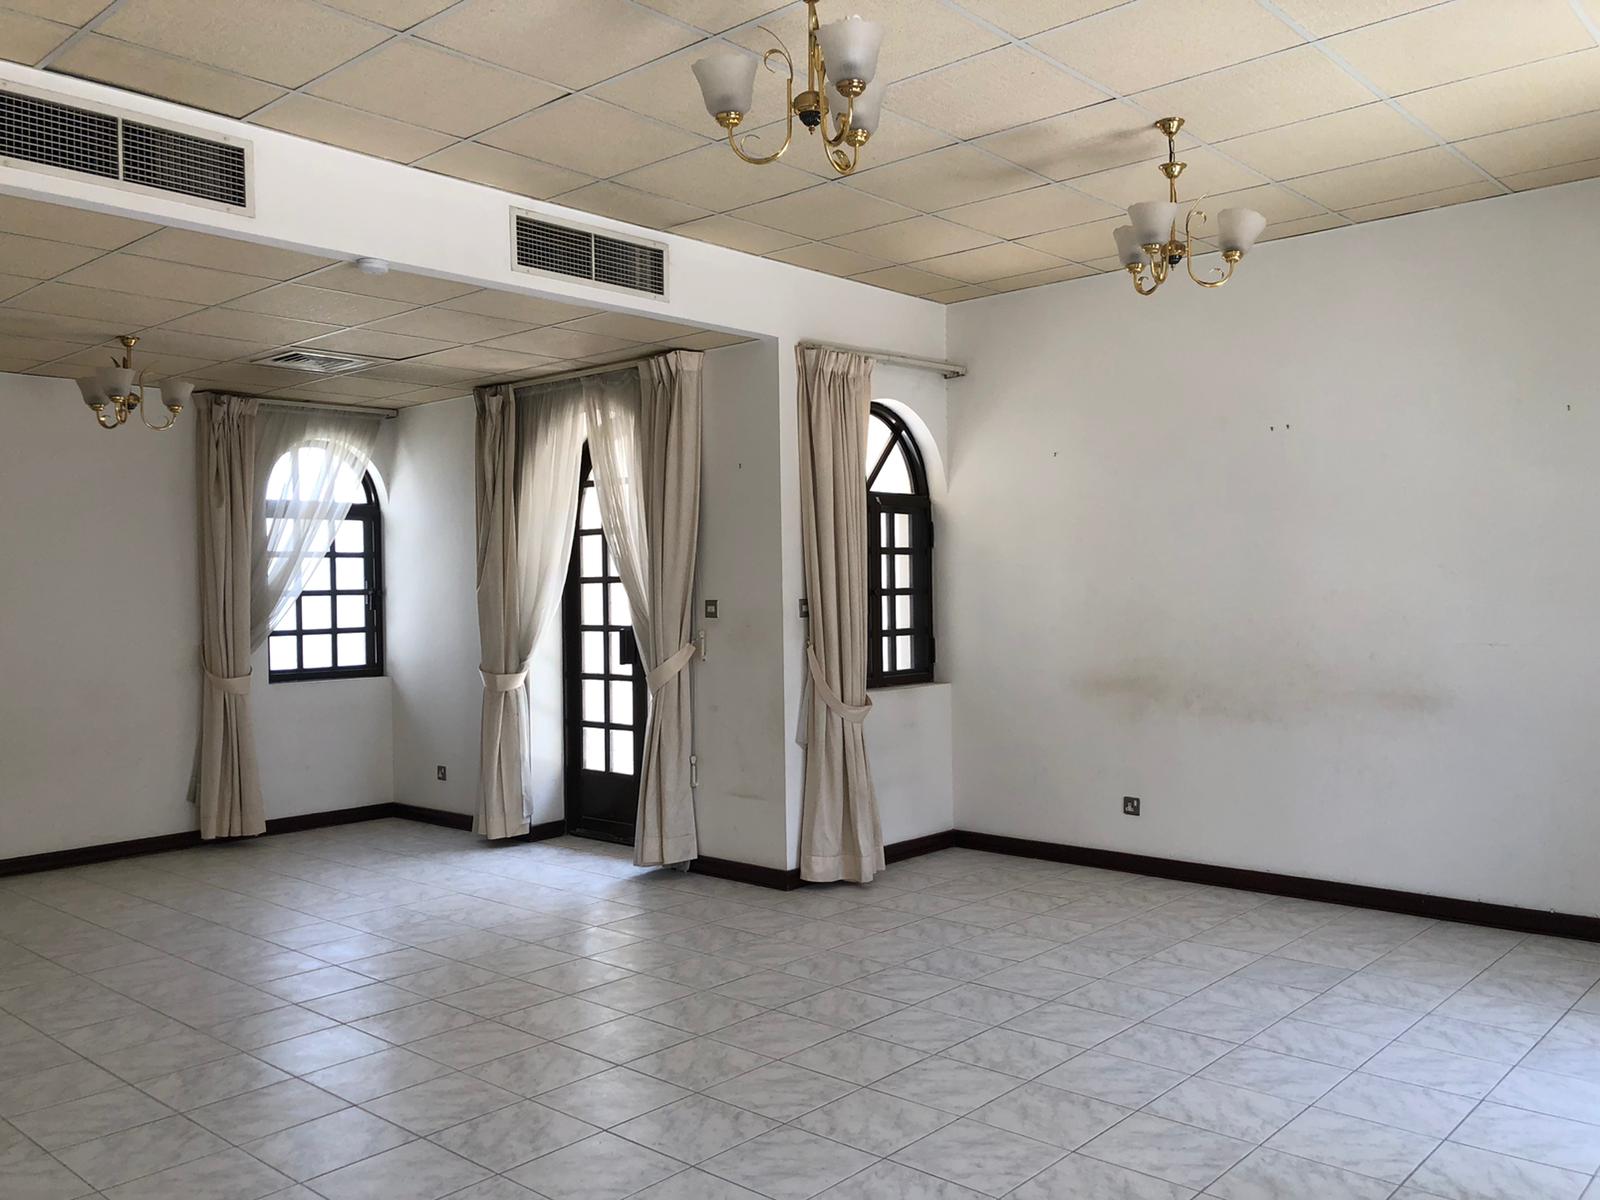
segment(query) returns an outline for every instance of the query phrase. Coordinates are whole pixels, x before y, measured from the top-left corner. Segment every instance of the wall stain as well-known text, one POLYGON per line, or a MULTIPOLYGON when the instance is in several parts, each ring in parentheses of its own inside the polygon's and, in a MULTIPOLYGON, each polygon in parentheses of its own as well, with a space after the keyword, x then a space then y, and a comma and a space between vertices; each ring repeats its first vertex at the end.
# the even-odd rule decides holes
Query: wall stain
POLYGON ((1239 664, 1231 679, 1181 663, 1144 661, 1114 666, 1080 675, 1071 680, 1074 688, 1088 699, 1115 706, 1130 717, 1177 713, 1214 720, 1259 724, 1278 724, 1316 715, 1364 711, 1387 715, 1428 716, 1448 708, 1450 699, 1435 689, 1392 680, 1354 678, 1313 662, 1276 663, 1253 671, 1250 664, 1239 664))

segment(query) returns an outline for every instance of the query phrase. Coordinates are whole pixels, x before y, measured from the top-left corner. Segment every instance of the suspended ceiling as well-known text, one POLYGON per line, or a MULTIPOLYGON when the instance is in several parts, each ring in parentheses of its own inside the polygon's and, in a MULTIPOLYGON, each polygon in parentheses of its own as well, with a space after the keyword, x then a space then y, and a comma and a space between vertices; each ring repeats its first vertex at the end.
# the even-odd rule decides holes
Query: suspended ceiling
POLYGON ((638 357, 668 348, 711 349, 745 339, 683 325, 503 292, 397 271, 373 277, 342 261, 24 199, 0 195, 0 371, 79 378, 123 351, 115 338, 130 333, 141 337, 134 359, 153 381, 170 374, 190 378, 203 387, 267 396, 398 408, 462 396, 476 384, 521 379, 638 357), (252 360, 289 348, 361 356, 373 364, 360 371, 328 377, 256 364, 252 360))
MULTIPOLYGON (((808 137, 773 167, 746 167, 715 141, 689 68, 711 40, 764 49, 758 20, 803 47, 804 6, 752 0, 0 0, 0 54, 451 175, 948 303, 1115 269, 1110 232, 1128 202, 1160 196, 1158 115, 1186 115, 1184 194, 1255 207, 1271 220, 1270 239, 1600 175, 1600 0, 848 0, 823 0, 824 19, 858 11, 888 26, 881 71, 892 83, 884 122, 852 179, 836 181, 808 137)), ((782 84, 764 78, 748 129, 781 115, 782 84)))

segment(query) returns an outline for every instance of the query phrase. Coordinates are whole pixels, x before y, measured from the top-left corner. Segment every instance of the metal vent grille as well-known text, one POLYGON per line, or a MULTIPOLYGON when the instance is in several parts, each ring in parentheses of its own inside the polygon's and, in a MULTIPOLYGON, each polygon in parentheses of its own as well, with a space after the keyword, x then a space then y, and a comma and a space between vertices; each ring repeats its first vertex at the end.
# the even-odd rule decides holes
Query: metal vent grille
POLYGON ((657 295, 665 295, 665 251, 662 247, 625 241, 579 228, 557 225, 518 213, 515 220, 515 243, 516 263, 519 267, 592 281, 657 295))
POLYGON ((0 85, 0 157, 107 179, 238 208, 249 208, 247 146, 234 141, 209 139, 171 128, 125 118, 112 111, 92 110, 0 85))
POLYGON ((340 373, 362 369, 375 365, 377 361, 353 356, 302 350, 289 350, 260 357, 251 361, 256 364, 320 374, 340 373))
POLYGON ((169 129, 127 121, 123 125, 123 178, 129 182, 238 207, 247 205, 246 156, 242 146, 211 141, 169 129))
POLYGON ((108 115, 8 91, 0 93, 0 156, 113 179, 119 178, 118 118, 108 115))

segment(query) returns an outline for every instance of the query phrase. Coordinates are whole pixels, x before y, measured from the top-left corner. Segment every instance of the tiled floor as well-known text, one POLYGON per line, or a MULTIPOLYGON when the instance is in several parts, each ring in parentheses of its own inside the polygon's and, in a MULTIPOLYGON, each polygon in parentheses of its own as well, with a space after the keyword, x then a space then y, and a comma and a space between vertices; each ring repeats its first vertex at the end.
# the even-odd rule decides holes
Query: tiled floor
POLYGON ((637 873, 613 847, 570 841, 488 848, 466 834, 392 820, 0 881, 0 1198, 62 1200, 99 1193, 122 1200, 515 1200, 807 1200, 1177 1200, 1199 1194, 1230 1200, 1575 1200, 1600 1196, 1600 947, 964 851, 948 851, 895 866, 871 888, 826 887, 785 894, 674 872, 637 873))

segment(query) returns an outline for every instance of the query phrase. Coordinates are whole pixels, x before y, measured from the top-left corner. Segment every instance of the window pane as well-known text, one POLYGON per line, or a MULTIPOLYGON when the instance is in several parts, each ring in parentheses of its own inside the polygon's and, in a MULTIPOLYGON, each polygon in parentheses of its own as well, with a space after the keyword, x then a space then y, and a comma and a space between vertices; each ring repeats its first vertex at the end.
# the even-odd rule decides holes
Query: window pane
POLYGON ((325 669, 332 666, 332 636, 327 634, 305 635, 302 641, 302 669, 313 670, 325 669))
POLYGON ((602 673, 605 667, 605 657, 604 634, 599 632, 584 632, 582 636, 581 669, 583 673, 602 673))
POLYGON ((894 520, 894 542, 899 547, 906 547, 911 545, 911 534, 910 515, 906 513, 896 513, 894 520))
POLYGON ((880 560, 880 582, 882 588, 886 589, 894 587, 893 576, 893 555, 884 554, 880 560))
POLYGON ((634 670, 632 664, 623 661, 622 652, 622 634, 618 633, 608 633, 610 648, 610 672, 617 675, 630 676, 634 670))
POLYGON ((892 543, 892 535, 891 514, 883 513, 879 515, 880 529, 880 544, 886 546, 892 543))
POLYGON ((585 625, 600 625, 604 623, 603 597, 603 584, 583 584, 581 588, 581 623, 585 625))
POLYGON ((610 624, 620 626, 631 625, 631 614, 625 588, 620 582, 607 585, 610 589, 609 599, 610 609, 608 616, 610 624))
POLYGON ((913 646, 913 637, 905 634, 896 638, 896 670, 912 670, 916 665, 913 646))
POLYGON ((303 625, 305 629, 324 630, 330 628, 332 611, 328 597, 303 596, 300 601, 303 625))
POLYGON ((881 641, 882 666, 885 671, 890 671, 894 669, 894 662, 893 651, 894 639, 890 637, 883 637, 881 641))
POLYGON ((585 577, 599 577, 603 571, 603 539, 598 535, 584 535, 580 540, 580 572, 585 577))
POLYGON ((894 586, 898 588, 910 588, 912 584, 912 569, 911 556, 907 554, 897 554, 895 558, 895 581, 894 586))
POLYGON ((586 721, 603 722, 605 718, 605 685, 603 681, 585 679, 583 683, 582 696, 582 719, 586 721))
POLYGON ((895 600, 895 617, 894 624, 897 629, 906 630, 913 628, 912 607, 912 598, 908 596, 898 596, 895 600))
POLYGON ((876 462, 892 436, 892 432, 887 423, 874 413, 869 422, 867 437, 866 468, 870 469, 876 462))
POLYGON ((610 730, 611 760, 610 770, 614 773, 629 775, 634 774, 633 749, 633 734, 631 730, 615 730, 610 730))
POLYGON ((580 529, 598 531, 601 527, 601 518, 597 493, 595 487, 588 487, 583 490, 580 507, 579 522, 580 529))
POLYGON ((338 591, 359 591, 367 587, 366 562, 364 558, 341 558, 336 559, 336 579, 338 591))
POLYGON ((338 667, 343 668, 363 667, 369 664, 366 635, 362 633, 345 633, 337 635, 338 667))
POLYGON ((365 597, 358 595, 338 596, 336 609, 338 627, 346 629, 364 629, 367 623, 365 597))
POLYGON ((285 454, 279 458, 270 475, 265 495, 268 500, 281 500, 290 498, 292 494, 291 488, 293 471, 293 454, 285 454))
POLYGON ((274 636, 269 638, 269 669, 273 671, 286 671, 296 669, 298 665, 296 639, 292 637, 274 636))
POLYGON ((284 613, 280 615, 273 627, 274 631, 293 631, 298 628, 296 606, 291 603, 284 613))
POLYGON ((880 616, 881 628, 886 629, 892 628, 894 624, 893 618, 894 610, 892 597, 886 596, 880 599, 880 616))
POLYGON ((601 771, 606 770, 605 753, 605 731, 601 729, 585 727, 583 731, 583 767, 588 770, 601 771))
POLYGON ((633 682, 614 682, 609 683, 611 699, 611 723, 621 725, 633 725, 633 682))
POLYGON ((343 553, 360 553, 364 552, 365 524, 358 520, 347 520, 341 523, 335 538, 335 549, 343 553))
POLYGON ((904 456, 904 449, 897 445, 887 459, 872 485, 872 491, 880 493, 907 494, 912 493, 911 479, 904 456))
POLYGON ((316 591, 328 591, 332 588, 330 562, 326 559, 321 559, 314 566, 307 580, 305 590, 316 591))

